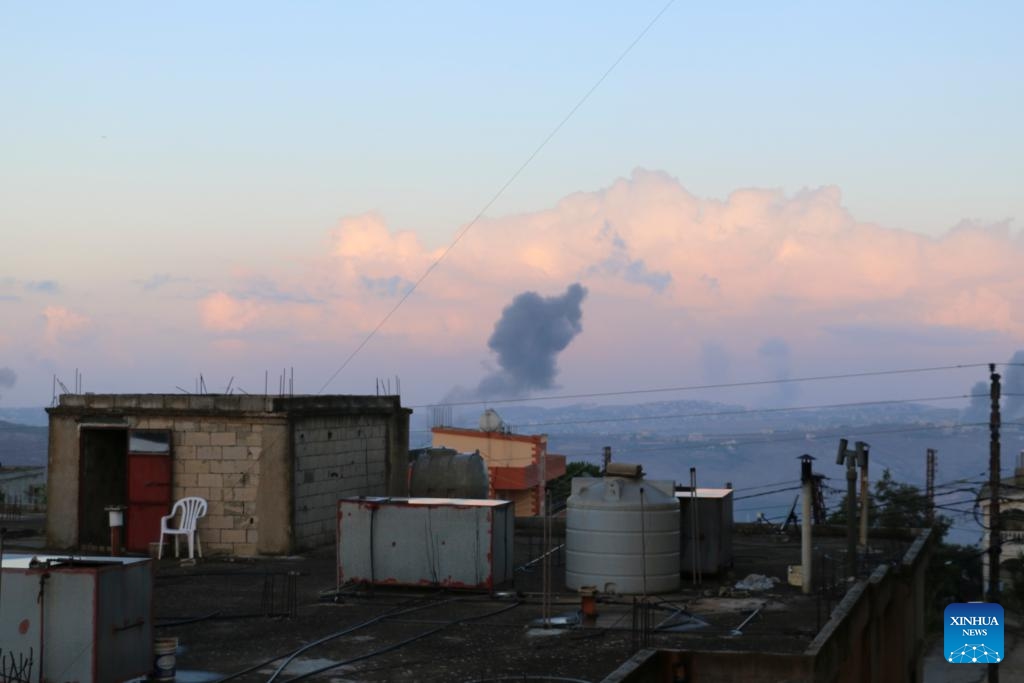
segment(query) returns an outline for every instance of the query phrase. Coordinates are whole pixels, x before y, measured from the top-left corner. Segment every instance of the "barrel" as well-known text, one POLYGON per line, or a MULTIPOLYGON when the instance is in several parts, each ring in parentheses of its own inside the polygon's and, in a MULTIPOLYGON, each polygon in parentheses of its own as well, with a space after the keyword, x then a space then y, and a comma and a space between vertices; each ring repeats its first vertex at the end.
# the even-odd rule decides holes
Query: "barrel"
POLYGON ((154 664, 153 681, 174 681, 176 676, 176 653, 178 645, 178 639, 173 637, 164 637, 155 639, 154 644, 154 664))

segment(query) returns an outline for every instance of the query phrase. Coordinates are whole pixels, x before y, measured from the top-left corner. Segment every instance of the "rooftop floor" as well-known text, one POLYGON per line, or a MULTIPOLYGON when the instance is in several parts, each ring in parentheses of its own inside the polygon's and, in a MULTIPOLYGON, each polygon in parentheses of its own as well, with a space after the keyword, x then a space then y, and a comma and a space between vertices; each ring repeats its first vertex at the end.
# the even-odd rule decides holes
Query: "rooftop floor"
MULTIPOLYGON (((799 563, 798 538, 742 528, 734 535, 735 567, 723 577, 705 577, 699 586, 684 577, 681 591, 650 597, 647 611, 635 609, 633 596, 600 596, 596 623, 544 629, 543 571, 539 562, 516 572, 515 581, 493 594, 417 589, 347 587, 337 591, 335 554, 331 547, 296 558, 206 559, 191 565, 164 558, 155 571, 154 609, 158 637, 178 637, 178 681, 223 680, 268 681, 287 656, 304 647, 276 680, 380 681, 474 681, 510 677, 557 677, 601 681, 639 648, 750 651, 791 653, 805 650, 846 588, 840 579, 831 593, 806 596, 785 582, 787 565, 799 563), (768 591, 737 591, 733 584, 752 572, 781 579, 768 591), (734 631, 757 609, 756 615, 736 635, 734 631), (309 673, 330 666, 317 676, 309 673)), ((551 555, 552 591, 549 614, 557 621, 578 621, 579 596, 564 589, 564 561, 560 551, 551 555)), ((834 574, 841 563, 844 538, 821 536, 816 539, 816 559, 834 574)), ((535 539, 516 536, 516 566, 525 565, 541 551, 535 539)), ((905 542, 879 541, 887 553, 878 560, 903 554, 905 542)), ((10 539, 9 547, 29 539, 10 539)))

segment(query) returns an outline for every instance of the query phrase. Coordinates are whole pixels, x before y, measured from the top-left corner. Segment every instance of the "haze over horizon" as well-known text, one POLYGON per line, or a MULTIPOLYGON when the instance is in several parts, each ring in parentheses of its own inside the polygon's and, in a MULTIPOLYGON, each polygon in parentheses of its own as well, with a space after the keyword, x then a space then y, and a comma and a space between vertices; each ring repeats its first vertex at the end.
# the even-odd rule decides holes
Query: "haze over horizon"
MULTIPOLYGON (((259 4, 9 6, 2 11, 5 115, 0 163, 0 407, 48 405, 54 373, 69 385, 77 367, 89 392, 175 392, 203 373, 209 390, 263 391, 266 371, 272 393, 281 369, 295 367, 296 392, 373 393, 377 377, 401 377, 404 403, 438 402, 458 386, 526 393, 585 393, 1008 360, 1024 343, 1020 176, 1024 149, 1015 114, 1024 102, 1018 81, 1024 54, 1012 31, 1024 16, 1014 2, 962 8, 928 4, 759 7, 670 7, 511 186, 334 380, 324 384, 664 4, 658 1, 578 9, 538 3, 503 7, 401 5, 399 9, 310 5, 289 9, 259 4), (508 345, 489 345, 504 310, 528 292, 548 301, 579 286, 579 315, 562 316, 547 371, 525 385, 507 381, 508 345)), ((752 405, 965 395, 986 370, 971 368, 932 375, 702 392, 691 397, 752 405)))

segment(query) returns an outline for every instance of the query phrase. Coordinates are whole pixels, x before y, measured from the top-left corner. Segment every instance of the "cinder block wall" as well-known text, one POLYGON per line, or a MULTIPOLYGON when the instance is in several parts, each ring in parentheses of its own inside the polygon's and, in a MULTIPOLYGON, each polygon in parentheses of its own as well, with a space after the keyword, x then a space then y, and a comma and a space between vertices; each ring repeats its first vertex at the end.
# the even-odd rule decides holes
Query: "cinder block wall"
POLYGON ((384 415, 337 415, 297 418, 294 423, 293 442, 295 458, 294 538, 296 549, 301 550, 333 543, 336 532, 337 502, 339 498, 364 495, 383 496, 388 494, 388 464, 391 441, 389 430, 391 419, 384 415))
MULTIPOLYGON (((244 420, 143 417, 136 421, 136 429, 170 429, 173 435, 173 500, 189 496, 198 496, 208 500, 208 513, 198 523, 204 551, 212 555, 221 554, 252 556, 258 553, 262 520, 257 502, 261 481, 261 461, 263 455, 266 425, 253 419, 244 420)), ((266 525, 287 524, 286 519, 268 519, 266 525)), ((285 438, 282 419, 279 437, 285 438)))

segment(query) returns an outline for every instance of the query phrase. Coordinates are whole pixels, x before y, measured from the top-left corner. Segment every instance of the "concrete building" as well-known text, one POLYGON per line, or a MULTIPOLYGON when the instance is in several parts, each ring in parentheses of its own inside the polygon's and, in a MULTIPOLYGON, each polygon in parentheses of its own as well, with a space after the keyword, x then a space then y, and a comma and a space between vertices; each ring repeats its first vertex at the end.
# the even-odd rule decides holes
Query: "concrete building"
MULTIPOLYGON (((1000 579, 1004 590, 1008 587, 1011 577, 1007 567, 1007 563, 1014 563, 1020 568, 1024 563, 1024 450, 1018 456, 1018 460, 1013 477, 1002 479, 1000 486, 1000 534, 1001 538, 1000 579)), ((986 484, 980 492, 978 501, 981 507, 984 532, 982 548, 991 548, 990 527, 990 487, 986 484)), ((989 570, 989 555, 986 551, 982 556, 984 583, 988 586, 989 570)))
POLYGON ((15 504, 27 509, 37 509, 45 505, 46 471, 44 467, 24 466, 17 466, 13 467, 0 467, 0 503, 15 504))
POLYGON ((525 435, 515 434, 499 429, 489 431, 450 427, 433 427, 432 432, 432 443, 434 447, 446 447, 461 452, 479 452, 487 464, 490 481, 489 497, 514 501, 516 516, 524 517, 537 515, 541 513, 546 483, 564 474, 566 461, 564 456, 547 453, 547 435, 525 435))
POLYGON ((62 395, 58 405, 49 409, 47 541, 50 547, 66 549, 102 549, 110 545, 106 506, 125 505, 125 545, 130 551, 145 552, 159 537, 159 518, 169 512, 172 502, 186 496, 201 496, 209 501, 208 514, 199 521, 200 537, 205 553, 250 556, 258 554, 286 554, 331 543, 335 532, 337 499, 350 496, 403 494, 406 486, 410 410, 402 407, 398 396, 294 396, 150 394, 131 395, 62 395))

